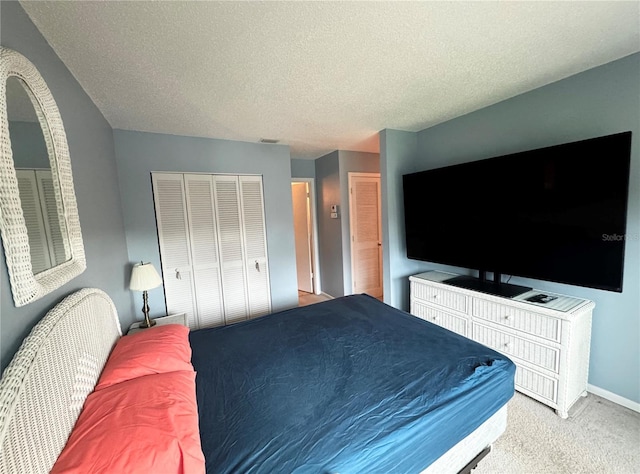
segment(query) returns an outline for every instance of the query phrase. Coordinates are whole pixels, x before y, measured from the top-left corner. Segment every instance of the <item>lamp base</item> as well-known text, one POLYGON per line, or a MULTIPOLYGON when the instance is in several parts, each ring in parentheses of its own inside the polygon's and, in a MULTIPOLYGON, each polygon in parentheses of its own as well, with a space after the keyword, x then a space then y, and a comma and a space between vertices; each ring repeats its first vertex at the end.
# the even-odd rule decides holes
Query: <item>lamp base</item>
POLYGON ((140 324, 139 328, 149 328, 154 326, 157 323, 149 317, 148 294, 146 290, 143 293, 143 304, 142 311, 144 316, 144 320, 140 324))
POLYGON ((152 327, 156 325, 156 321, 151 319, 150 319, 147 324, 147 321, 142 321, 138 327, 141 328, 148 328, 152 327))

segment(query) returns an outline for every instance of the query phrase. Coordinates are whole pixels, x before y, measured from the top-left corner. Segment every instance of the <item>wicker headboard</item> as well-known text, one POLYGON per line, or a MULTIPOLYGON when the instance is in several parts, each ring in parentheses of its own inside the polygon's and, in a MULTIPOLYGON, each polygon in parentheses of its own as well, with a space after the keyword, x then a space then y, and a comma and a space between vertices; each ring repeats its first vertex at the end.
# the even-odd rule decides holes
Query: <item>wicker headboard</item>
POLYGON ((106 293, 96 289, 83 289, 69 296, 57 305, 34 327, 4 372, 0 384, 0 473, 48 473, 62 450, 83 406, 85 399, 94 387, 113 346, 122 333, 114 304, 106 293))

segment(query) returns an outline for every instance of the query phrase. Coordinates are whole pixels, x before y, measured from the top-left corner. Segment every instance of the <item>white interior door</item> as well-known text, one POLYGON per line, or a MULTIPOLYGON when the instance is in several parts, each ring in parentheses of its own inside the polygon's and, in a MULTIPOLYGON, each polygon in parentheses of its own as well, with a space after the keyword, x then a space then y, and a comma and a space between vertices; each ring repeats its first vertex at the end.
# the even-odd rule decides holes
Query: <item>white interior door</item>
POLYGON ((264 210, 262 180, 262 176, 239 176, 243 235, 244 239, 245 267, 247 282, 247 294, 249 306, 249 317, 255 317, 271 313, 271 300, 269 271, 266 242, 266 231, 264 210))
POLYGON ((312 265, 311 240, 310 218, 309 191, 308 182, 293 182, 292 187, 293 213, 297 272, 298 289, 313 294, 312 265))
POLYGON ((223 294, 225 305, 225 317, 227 324, 247 319, 249 312, 247 293, 247 283, 245 277, 242 221, 240 205, 240 194, 237 176, 215 175, 213 178, 215 194, 215 203, 220 255, 223 294))
POLYGON ((352 272, 352 286, 354 294, 365 293, 378 298, 382 296, 382 254, 381 209, 380 175, 372 173, 349 173, 349 193, 352 272))
POLYGON ((198 324, 199 328, 221 325, 225 323, 220 270, 219 263, 212 177, 208 175, 192 174, 184 174, 185 183, 190 242, 193 261, 192 265, 196 298, 198 324))
POLYGON ((183 174, 153 173, 152 178, 162 266, 162 270, 167 310, 168 314, 181 313, 186 313, 189 326, 193 329, 198 329, 197 312, 193 282, 193 275, 191 251, 188 232, 188 223, 183 174))
POLYGON ((47 238, 43 213, 39 195, 36 177, 35 170, 31 169, 17 169, 16 173, 22 209, 27 230, 28 238, 30 249, 32 269, 34 274, 37 274, 52 267, 51 256, 47 238))
POLYGON ((70 250, 67 242, 63 235, 63 231, 61 228, 55 191, 52 174, 50 170, 36 170, 36 176, 41 205, 50 253, 52 266, 58 265, 65 262, 70 259, 70 250))

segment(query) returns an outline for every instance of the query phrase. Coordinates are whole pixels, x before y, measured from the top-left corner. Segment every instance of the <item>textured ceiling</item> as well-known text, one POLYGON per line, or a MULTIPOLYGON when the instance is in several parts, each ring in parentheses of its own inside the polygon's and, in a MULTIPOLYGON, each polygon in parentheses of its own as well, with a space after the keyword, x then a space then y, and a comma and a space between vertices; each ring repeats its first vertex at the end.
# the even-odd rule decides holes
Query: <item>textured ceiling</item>
POLYGON ((20 1, 28 14, 114 128, 249 141, 269 138, 290 145, 293 158, 315 158, 333 150, 378 151, 377 132, 385 128, 417 131, 640 50, 640 2, 206 2, 20 1))

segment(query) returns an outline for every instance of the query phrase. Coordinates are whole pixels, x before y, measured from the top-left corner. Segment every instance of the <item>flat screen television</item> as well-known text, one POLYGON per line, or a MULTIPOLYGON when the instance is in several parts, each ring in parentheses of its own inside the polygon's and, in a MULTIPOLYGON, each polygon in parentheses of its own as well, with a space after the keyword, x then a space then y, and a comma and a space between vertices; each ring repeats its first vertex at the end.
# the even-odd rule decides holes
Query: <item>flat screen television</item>
POLYGON ((622 292, 631 142, 631 131, 404 175, 403 184, 407 258, 479 270, 479 279, 466 277, 448 281, 452 284, 512 297, 529 289, 501 284, 501 274, 512 275, 618 292, 622 292), (493 282, 485 282, 485 272, 493 272, 496 277, 493 282))

